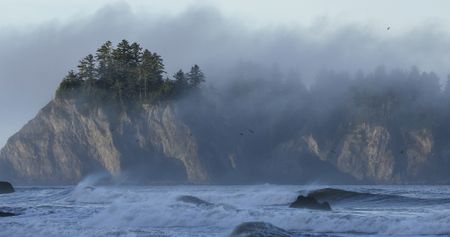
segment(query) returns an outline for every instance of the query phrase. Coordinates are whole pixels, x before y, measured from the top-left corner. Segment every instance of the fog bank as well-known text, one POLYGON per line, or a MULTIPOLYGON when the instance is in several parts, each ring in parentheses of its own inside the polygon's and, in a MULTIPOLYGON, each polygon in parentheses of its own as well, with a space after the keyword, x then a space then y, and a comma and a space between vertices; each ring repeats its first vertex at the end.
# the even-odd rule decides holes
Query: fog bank
MULTIPOLYGON (((51 99, 58 84, 69 69, 74 68, 80 58, 93 51, 107 39, 115 43, 124 38, 137 42, 163 56, 169 77, 179 68, 187 69, 194 63, 201 65, 207 76, 207 83, 218 87, 234 76, 237 71, 245 71, 240 76, 246 80, 249 76, 258 81, 258 76, 246 75, 246 67, 269 68, 286 75, 290 75, 310 85, 318 72, 324 69, 354 73, 359 70, 370 72, 382 64, 388 69, 397 68, 410 68, 413 64, 426 71, 432 71, 442 78, 446 76, 450 62, 450 54, 449 35, 438 26, 422 25, 404 34, 393 34, 394 29, 386 30, 385 35, 376 34, 367 26, 355 24, 337 28, 333 23, 333 19, 319 21, 309 26, 273 26, 261 29, 251 29, 237 19, 222 15, 219 10, 209 7, 200 7, 192 8, 176 16, 150 15, 135 12, 123 2, 106 6, 91 16, 61 24, 51 22, 44 24, 30 32, 12 32, 0 33, 0 106, 1 112, 0 141, 1 145, 42 107, 51 99)), ((275 75, 272 80, 279 80, 275 75)))

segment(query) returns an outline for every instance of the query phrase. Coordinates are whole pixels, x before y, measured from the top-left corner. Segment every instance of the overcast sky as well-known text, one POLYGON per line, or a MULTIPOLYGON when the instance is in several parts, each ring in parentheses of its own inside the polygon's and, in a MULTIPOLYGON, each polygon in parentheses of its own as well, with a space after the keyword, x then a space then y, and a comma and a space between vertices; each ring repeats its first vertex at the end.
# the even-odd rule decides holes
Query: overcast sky
POLYGON ((310 1, 288 0, 205 0, 131 0, 127 1, 87 0, 1 0, 0 7, 0 147, 6 142, 7 138, 17 131, 53 98, 56 87, 68 70, 75 67, 80 58, 94 51, 103 41, 110 40, 116 42, 124 38, 138 41, 145 47, 158 52, 163 56, 170 74, 179 68, 187 69, 194 63, 199 63, 210 77, 215 77, 235 64, 243 61, 269 66, 278 66, 287 71, 293 70, 303 75, 304 80, 310 81, 316 71, 324 68, 349 71, 364 70, 369 71, 380 65, 405 68, 415 65, 423 70, 435 72, 443 78, 449 73, 450 57, 450 13, 450 1, 442 0, 425 1, 401 0, 382 0, 378 1, 360 0, 318 0, 310 1))
POLYGON ((335 23, 341 24, 346 23, 356 23, 370 24, 379 31, 385 29, 386 25, 391 25, 398 30, 411 29, 421 24, 433 22, 449 26, 450 22, 448 11, 450 7, 450 2, 446 0, 435 0, 431 1, 419 0, 381 0, 377 1, 367 0, 316 0, 312 1, 308 0, 207 0, 130 0, 126 1, 94 0, 1 0, 0 5, 0 21, 1 26, 26 29, 31 26, 52 21, 62 22, 92 15, 106 4, 120 2, 127 3, 133 11, 139 14, 153 14, 173 16, 180 13, 193 6, 212 6, 218 8, 223 14, 241 19, 244 24, 253 27, 259 27, 267 25, 290 24, 300 24, 307 25, 324 18, 330 18, 335 23))

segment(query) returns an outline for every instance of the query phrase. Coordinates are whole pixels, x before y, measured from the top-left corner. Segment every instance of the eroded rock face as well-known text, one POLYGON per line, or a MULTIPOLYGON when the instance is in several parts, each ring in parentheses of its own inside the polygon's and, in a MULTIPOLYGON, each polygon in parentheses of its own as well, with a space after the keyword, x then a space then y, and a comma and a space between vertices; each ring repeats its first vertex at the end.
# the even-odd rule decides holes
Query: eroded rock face
POLYGON ((387 129, 381 126, 373 125, 367 123, 363 123, 355 127, 353 131, 344 137, 341 150, 336 162, 337 167, 344 172, 349 173, 356 178, 360 180, 380 181, 382 182, 391 180, 393 176, 395 161, 389 146, 390 145, 391 137, 387 129))
POLYGON ((146 112, 146 117, 144 121, 146 121, 138 131, 139 137, 143 140, 143 145, 147 144, 155 147, 157 151, 162 152, 167 157, 175 158, 183 163, 186 170, 188 180, 194 182, 204 182, 208 180, 208 175, 205 169, 203 168, 198 155, 198 145, 196 140, 192 133, 191 129, 178 118, 176 116, 173 107, 169 105, 161 106, 147 106, 144 107, 146 112))
POLYGON ((417 130, 408 131, 405 141, 406 143, 406 149, 400 152, 405 155, 407 160, 406 169, 407 175, 411 178, 417 177, 426 164, 429 160, 432 155, 434 144, 433 137, 429 129, 421 129, 417 130))
POLYGON ((189 107, 184 107, 172 101, 150 105, 135 104, 130 107, 118 104, 96 104, 74 100, 55 99, 41 110, 38 115, 8 140, 7 144, 0 152, 0 178, 26 184, 74 184, 91 173, 104 172, 113 176, 119 175, 131 176, 140 183, 153 182, 191 182, 195 183, 234 182, 257 182, 298 183, 321 181, 329 183, 404 183, 420 181, 426 174, 426 167, 436 166, 435 143, 431 130, 426 128, 410 129, 390 128, 383 123, 353 122, 333 135, 321 134, 309 129, 301 130, 283 140, 271 140, 268 132, 265 137, 263 130, 240 136, 234 124, 209 115, 210 110, 206 110, 207 117, 189 107))
POLYGON ((430 159, 434 153, 434 140, 431 131, 425 128, 421 129, 402 130, 394 131, 401 135, 393 139, 392 132, 382 125, 364 122, 355 125, 341 138, 331 138, 331 143, 340 145, 330 151, 323 151, 319 149, 320 142, 326 143, 330 141, 317 141, 311 136, 307 139, 309 149, 311 153, 316 154, 317 158, 328 161, 335 165, 340 171, 346 173, 363 182, 376 183, 405 183, 416 182, 425 169, 430 166, 432 162, 437 162, 430 159))
POLYGON ((96 106, 84 107, 71 100, 54 100, 41 110, 37 116, 23 127, 19 132, 10 138, 0 154, 0 167, 2 176, 11 177, 25 183, 75 183, 90 173, 102 171, 115 174, 130 170, 130 173, 142 172, 138 176, 148 177, 149 180, 182 180, 194 182, 205 182, 208 178, 207 172, 203 168, 198 158, 196 141, 188 127, 176 118, 174 108, 168 104, 142 106, 136 113, 128 113, 116 107, 96 106))

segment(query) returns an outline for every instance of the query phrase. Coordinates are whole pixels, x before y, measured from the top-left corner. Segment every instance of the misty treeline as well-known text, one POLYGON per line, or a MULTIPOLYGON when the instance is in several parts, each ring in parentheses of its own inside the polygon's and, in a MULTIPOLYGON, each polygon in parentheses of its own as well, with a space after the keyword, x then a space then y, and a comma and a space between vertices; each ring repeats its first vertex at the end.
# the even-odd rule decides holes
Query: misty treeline
POLYGON ((422 72, 416 67, 406 70, 397 69, 388 70, 383 67, 379 67, 371 73, 360 72, 352 74, 344 72, 324 71, 320 72, 312 84, 308 86, 302 83, 300 76, 285 74, 279 71, 251 66, 245 70, 244 66, 229 79, 229 83, 225 83, 220 88, 212 89, 209 95, 220 98, 215 101, 222 101, 225 107, 233 104, 233 109, 240 109, 240 115, 258 113, 265 116, 272 115, 266 119, 295 114, 294 118, 304 115, 315 121, 322 121, 323 119, 342 120, 350 119, 356 122, 379 122, 396 124, 400 122, 404 125, 417 126, 430 126, 437 123, 436 119, 449 113, 450 85, 441 86, 438 76, 433 73, 422 72), (316 120, 311 118, 317 116, 316 120))
POLYGON ((402 70, 398 69, 388 70, 382 66, 370 73, 359 72, 352 74, 344 72, 323 71, 318 74, 314 82, 307 87, 302 82, 300 77, 285 75, 281 72, 274 70, 268 70, 264 72, 250 73, 238 75, 239 79, 233 81, 222 89, 218 90, 218 95, 225 97, 221 100, 228 103, 235 101, 237 107, 243 107, 242 113, 250 112, 259 107, 273 116, 278 117, 274 112, 283 116, 297 114, 294 118, 305 116, 316 122, 328 119, 337 121, 350 119, 355 122, 377 122, 391 124, 396 124, 400 123, 404 126, 432 126, 438 124, 438 119, 450 115, 449 105, 450 95, 450 85, 441 86, 438 76, 433 73, 421 72, 416 66, 408 70, 402 70), (318 116, 313 120, 312 116, 318 116))
MULTIPOLYGON (((279 161, 286 153, 276 153, 285 146, 299 144, 295 142, 312 135, 319 145, 320 150, 330 157, 337 156, 344 137, 363 124, 385 127, 389 132, 393 155, 397 157, 405 156, 404 149, 410 145, 405 137, 410 131, 426 129, 432 132, 434 153, 432 159, 440 159, 433 171, 437 174, 444 163, 450 166, 450 150, 447 145, 450 138, 450 86, 442 82, 434 73, 422 72, 415 67, 405 70, 397 69, 389 70, 381 66, 369 73, 352 73, 328 71, 321 71, 310 85, 305 85, 298 74, 282 72, 281 70, 266 68, 250 64, 242 64, 221 79, 213 86, 203 88, 201 96, 190 96, 181 101, 180 109, 195 130, 198 139, 206 143, 214 145, 215 149, 223 151, 233 150, 246 160, 249 168, 248 172, 256 172, 254 163, 268 162, 266 172, 273 170, 288 170, 296 165, 291 163, 292 167, 274 168, 278 165, 287 164, 279 161)), ((286 156, 289 161, 296 161, 286 156)), ((309 155, 303 154, 304 159, 309 155)), ((207 156, 209 151, 204 151, 207 156)), ((442 174, 448 171, 442 170, 442 174)))
POLYGON ((89 54, 81 60, 80 59, 77 72, 71 69, 60 84, 57 93, 57 97, 65 97, 85 95, 101 97, 106 97, 113 99, 132 101, 151 101, 175 97, 193 89, 199 88, 200 84, 204 81, 205 77, 198 65, 193 65, 189 73, 184 73, 181 69, 173 75, 173 79, 167 78, 163 78, 165 74, 163 60, 161 56, 156 53, 152 53, 148 49, 144 49, 136 42, 130 44, 127 40, 123 40, 114 47, 110 41, 105 42, 97 51, 95 55, 89 54))

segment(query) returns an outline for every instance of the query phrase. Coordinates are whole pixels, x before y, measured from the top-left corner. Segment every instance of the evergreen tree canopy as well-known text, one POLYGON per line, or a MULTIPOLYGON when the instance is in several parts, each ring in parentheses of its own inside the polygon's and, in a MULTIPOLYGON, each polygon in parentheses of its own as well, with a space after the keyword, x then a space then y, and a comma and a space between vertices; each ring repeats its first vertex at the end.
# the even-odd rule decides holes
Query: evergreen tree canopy
POLYGON ((94 80, 96 79, 96 75, 95 60, 92 54, 89 54, 89 55, 82 59, 77 67, 78 67, 79 73, 78 71, 78 76, 83 80, 94 80))
POLYGON ((177 91, 181 91, 185 90, 189 88, 189 82, 186 74, 180 69, 178 72, 173 75, 173 77, 175 80, 175 90, 177 91))
POLYGON ((97 69, 97 73, 99 80, 105 81, 110 80, 112 80, 112 70, 113 66, 112 51, 113 49, 111 41, 107 41, 97 50, 96 59, 98 64, 97 69))
POLYGON ((198 88, 201 83, 205 81, 205 77, 203 73, 200 69, 198 65, 194 65, 191 69, 191 70, 187 75, 188 80, 191 86, 195 88, 198 88))
POLYGON ((71 70, 61 83, 57 92, 57 96, 65 96, 68 92, 77 89, 91 95, 106 94, 121 100, 125 99, 130 100, 152 100, 172 97, 183 94, 193 88, 198 88, 205 78, 203 73, 197 65, 193 65, 190 72, 186 74, 180 69, 174 76, 174 80, 168 79, 164 80, 165 68, 162 57, 158 54, 142 48, 139 44, 135 42, 130 44, 127 40, 123 40, 114 48, 111 41, 107 41, 97 50, 95 55, 89 54, 80 61, 77 67, 78 71, 71 70))

